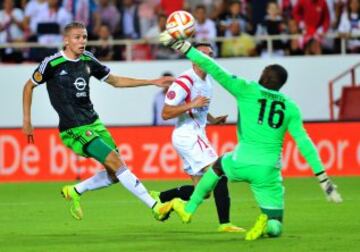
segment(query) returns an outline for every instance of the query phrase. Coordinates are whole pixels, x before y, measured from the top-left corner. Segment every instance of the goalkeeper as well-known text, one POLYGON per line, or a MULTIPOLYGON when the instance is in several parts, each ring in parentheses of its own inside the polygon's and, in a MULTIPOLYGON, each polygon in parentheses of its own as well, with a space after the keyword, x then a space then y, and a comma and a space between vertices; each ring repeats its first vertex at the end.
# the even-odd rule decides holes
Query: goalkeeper
POLYGON ((301 153, 309 164, 317 177, 324 192, 329 200, 338 203, 342 201, 341 195, 337 192, 335 186, 328 177, 315 147, 303 126, 301 113, 297 104, 290 98, 279 92, 280 88, 284 85, 287 79, 287 71, 280 65, 269 65, 263 71, 259 81, 251 81, 232 75, 221 67, 212 59, 203 54, 186 41, 174 40, 166 31, 161 34, 160 39, 164 45, 170 47, 183 54, 210 75, 236 99, 239 115, 237 126, 238 143, 233 152, 226 153, 215 162, 212 168, 205 173, 197 186, 188 203, 183 202, 179 199, 174 201, 174 209, 185 224, 190 222, 192 216, 205 197, 215 186, 220 178, 224 174, 232 181, 249 183, 256 200, 262 212, 253 227, 246 233, 245 240, 254 240, 264 235, 276 237, 281 235, 284 209, 284 191, 281 172, 281 152, 285 134, 288 130, 294 139, 301 153))

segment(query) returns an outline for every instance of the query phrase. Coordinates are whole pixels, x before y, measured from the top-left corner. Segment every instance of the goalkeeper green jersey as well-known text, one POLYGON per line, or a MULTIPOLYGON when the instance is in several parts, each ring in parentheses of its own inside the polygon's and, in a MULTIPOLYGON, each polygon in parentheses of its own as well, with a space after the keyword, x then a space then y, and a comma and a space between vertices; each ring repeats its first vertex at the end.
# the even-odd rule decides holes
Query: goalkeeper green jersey
POLYGON ((237 132, 238 138, 238 143, 234 151, 233 157, 233 161, 241 166, 246 165, 281 167, 281 154, 285 133, 288 131, 294 139, 300 151, 315 173, 317 173, 324 170, 323 166, 316 149, 303 126, 301 113, 299 108, 294 101, 282 93, 265 88, 255 81, 251 81, 232 75, 221 67, 212 59, 203 54, 193 47, 185 56, 195 63, 209 74, 236 99, 238 110, 237 132))

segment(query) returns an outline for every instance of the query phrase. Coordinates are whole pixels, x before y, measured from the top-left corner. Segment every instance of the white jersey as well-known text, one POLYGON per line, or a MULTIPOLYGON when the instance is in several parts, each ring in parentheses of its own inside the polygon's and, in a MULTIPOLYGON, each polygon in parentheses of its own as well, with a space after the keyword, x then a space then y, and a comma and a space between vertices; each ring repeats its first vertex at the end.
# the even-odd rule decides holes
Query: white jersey
MULTIPOLYGON (((192 68, 180 74, 170 87, 166 95, 165 104, 172 106, 177 106, 182 104, 187 103, 194 99, 198 96, 205 96, 211 99, 212 95, 212 89, 214 81, 211 76, 207 75, 205 79, 203 80, 196 74, 192 68)), ((186 128, 190 129, 199 128, 205 128, 207 121, 207 115, 209 111, 209 107, 207 106, 205 107, 195 108, 188 111, 179 116, 176 124, 176 128, 186 128)))
MULTIPOLYGON (((178 116, 175 130, 173 131, 172 138, 172 142, 175 149, 183 161, 184 165, 184 171, 188 174, 194 176, 202 176, 204 168, 216 161, 218 157, 206 135, 205 129, 207 121, 207 115, 209 110, 209 106, 192 109, 178 116)), ((167 105, 176 106, 189 102, 199 96, 212 97, 212 89, 213 79, 208 74, 204 80, 203 80, 195 73, 193 69, 189 69, 181 74, 170 87, 166 95, 165 102, 167 105)))

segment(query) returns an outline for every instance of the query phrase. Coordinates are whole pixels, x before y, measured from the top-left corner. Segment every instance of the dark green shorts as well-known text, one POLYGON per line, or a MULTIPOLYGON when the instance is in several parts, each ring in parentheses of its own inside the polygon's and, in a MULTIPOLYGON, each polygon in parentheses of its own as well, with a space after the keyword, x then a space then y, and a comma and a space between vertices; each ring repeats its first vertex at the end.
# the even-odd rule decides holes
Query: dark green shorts
POLYGON ((60 136, 64 144, 65 145, 72 150, 77 154, 84 157, 89 157, 89 155, 84 149, 91 141, 98 137, 99 137, 111 148, 116 151, 117 148, 115 142, 112 137, 109 131, 105 127, 103 123, 98 119, 93 123, 73 128, 67 130, 60 133, 60 136))
POLYGON ((238 164, 232 159, 233 151, 224 155, 221 162, 224 172, 230 181, 248 182, 255 197, 257 202, 261 209, 274 210, 282 210, 284 207, 284 188, 282 184, 282 180, 281 171, 279 168, 271 167, 250 165, 238 164))

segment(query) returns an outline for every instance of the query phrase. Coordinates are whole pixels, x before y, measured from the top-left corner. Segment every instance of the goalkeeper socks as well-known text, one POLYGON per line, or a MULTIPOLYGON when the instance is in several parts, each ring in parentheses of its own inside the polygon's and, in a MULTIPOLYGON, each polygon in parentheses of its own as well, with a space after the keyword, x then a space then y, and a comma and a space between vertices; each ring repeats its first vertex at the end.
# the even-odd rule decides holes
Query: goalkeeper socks
POLYGON ((219 222, 220 224, 229 223, 230 221, 230 200, 229 193, 227 185, 228 180, 226 176, 222 176, 218 182, 214 189, 214 198, 216 205, 219 222))
POLYGON ((121 166, 116 172, 116 176, 121 184, 134 195, 147 205, 150 209, 151 208, 156 204, 156 202, 149 194, 147 190, 137 177, 125 166, 121 166))
POLYGON ((91 177, 75 185, 75 191, 80 195, 87 191, 90 191, 107 187, 114 183, 110 177, 109 176, 106 170, 102 170, 91 177))
POLYGON ((194 186, 192 185, 186 185, 182 186, 165 191, 161 192, 159 197, 161 201, 161 202, 165 202, 170 201, 175 198, 180 198, 183 200, 187 201, 191 198, 190 197, 194 190, 194 186))
POLYGON ((191 197, 189 202, 186 204, 185 211, 192 214, 196 211, 197 207, 201 204, 205 197, 213 190, 220 178, 214 171, 211 167, 203 176, 195 188, 194 192, 191 197))

